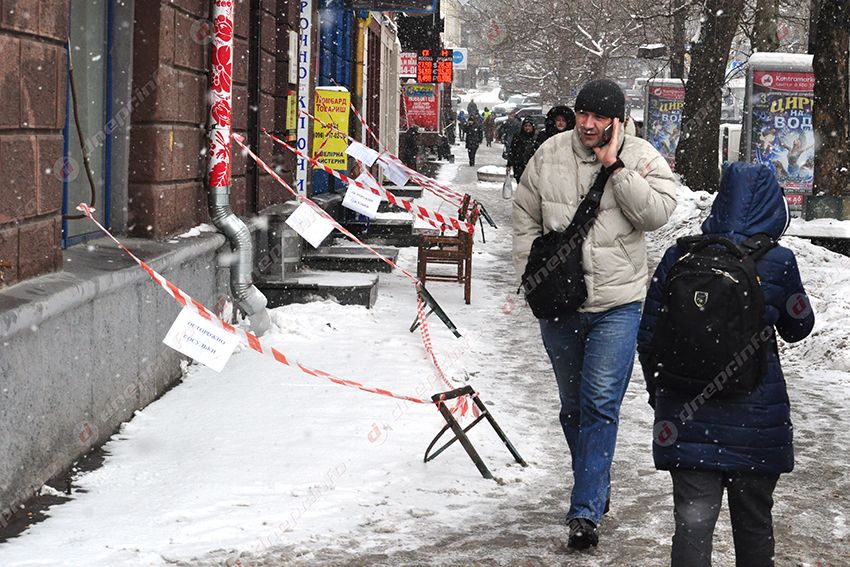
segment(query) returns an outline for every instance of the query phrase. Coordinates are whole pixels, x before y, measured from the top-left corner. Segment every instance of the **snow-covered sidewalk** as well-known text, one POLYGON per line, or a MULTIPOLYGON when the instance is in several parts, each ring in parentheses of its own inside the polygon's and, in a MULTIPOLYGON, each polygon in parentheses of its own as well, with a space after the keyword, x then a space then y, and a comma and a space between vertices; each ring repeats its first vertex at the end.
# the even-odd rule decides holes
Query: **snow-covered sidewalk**
MULTIPOLYGON (((0 565, 136 566, 141 565, 506 565, 664 565, 673 526, 669 476, 653 469, 651 454, 652 417, 638 369, 625 399, 614 477, 612 511, 603 522, 600 547, 583 555, 563 549, 569 478, 567 450, 557 420, 557 390, 533 317, 518 301, 510 259, 510 202, 501 200, 501 183, 476 183, 475 172, 461 158, 442 169, 441 178, 485 203, 500 229, 486 229, 486 245, 477 235, 472 305, 464 305, 460 284, 432 283, 428 287, 465 335, 457 340, 432 316, 430 329, 443 367, 458 384, 471 383, 480 393, 530 466, 519 468, 485 423, 470 435, 500 483, 484 480, 458 445, 427 465, 422 462, 424 448, 443 423, 435 408, 401 402, 314 380, 244 350, 237 353, 221 375, 196 365, 188 368, 183 383, 137 415, 105 447, 108 455, 102 467, 77 478, 73 500, 48 510, 48 519, 0 547, 0 565)), ((850 320, 850 260, 794 238, 784 242, 795 250, 819 320, 814 335, 804 343, 783 348, 796 428, 798 469, 780 479, 775 507, 778 565, 841 565, 850 555, 848 447, 850 442, 850 353, 845 342, 850 320)), ((378 302, 373 310, 324 302, 276 309, 272 315, 274 330, 263 341, 308 365, 402 394, 426 397, 445 388, 436 377, 417 334, 408 333, 416 305, 412 285, 399 274, 382 274, 378 302)), ((650 239, 650 257, 653 264, 675 236, 693 232, 710 205, 710 197, 684 191, 674 221, 650 239)), ((733 564, 728 516, 723 515, 716 538, 715 565, 733 564)), ((501 145, 479 150, 481 163, 500 164, 501 145)), ((401 266, 415 272, 416 249, 402 250, 401 266)))

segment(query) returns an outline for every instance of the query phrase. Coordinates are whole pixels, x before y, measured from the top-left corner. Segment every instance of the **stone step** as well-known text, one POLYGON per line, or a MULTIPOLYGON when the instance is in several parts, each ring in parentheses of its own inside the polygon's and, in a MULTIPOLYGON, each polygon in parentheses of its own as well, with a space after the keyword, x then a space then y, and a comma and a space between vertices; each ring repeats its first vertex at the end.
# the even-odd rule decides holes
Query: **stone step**
POLYGON ((394 218, 377 218, 368 223, 353 222, 344 224, 345 227, 369 244, 374 245, 401 247, 416 246, 419 238, 413 232, 414 221, 410 214, 398 215, 394 218))
POLYGON ((285 281, 271 281, 257 282, 257 288, 268 298, 268 307, 273 308, 294 303, 307 303, 319 300, 331 299, 343 305, 360 305, 371 309, 377 300, 378 284, 378 275, 346 272, 331 272, 303 270, 285 281))
POLYGON ((387 212, 394 213, 405 212, 403 208, 395 205, 391 205, 388 201, 381 201, 378 210, 379 213, 383 213, 387 212))
MULTIPOLYGON (((376 272, 391 272, 392 268, 382 260, 361 247, 336 246, 334 247, 323 247, 305 252, 302 259, 305 266, 312 270, 322 270, 344 272, 359 272, 363 273, 376 272)), ((377 247, 376 251, 396 263, 399 252, 397 248, 389 247, 377 247)))
POLYGON ((418 199, 422 197, 423 191, 422 187, 408 185, 404 187, 388 184, 384 184, 383 187, 397 197, 407 200, 418 199))

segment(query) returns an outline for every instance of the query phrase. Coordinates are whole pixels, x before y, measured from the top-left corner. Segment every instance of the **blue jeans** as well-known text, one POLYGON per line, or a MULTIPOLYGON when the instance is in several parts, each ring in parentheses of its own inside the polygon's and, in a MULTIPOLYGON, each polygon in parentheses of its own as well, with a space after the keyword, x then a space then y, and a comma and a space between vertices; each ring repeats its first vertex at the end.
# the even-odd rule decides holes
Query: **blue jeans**
POLYGON ((574 482, 567 519, 586 518, 597 524, 602 516, 610 490, 610 470, 616 443, 620 408, 633 369, 636 346, 636 339, 641 313, 641 303, 635 302, 600 313, 576 313, 555 321, 539 320, 544 345, 551 360, 559 389, 561 405, 560 420, 570 450, 574 482))

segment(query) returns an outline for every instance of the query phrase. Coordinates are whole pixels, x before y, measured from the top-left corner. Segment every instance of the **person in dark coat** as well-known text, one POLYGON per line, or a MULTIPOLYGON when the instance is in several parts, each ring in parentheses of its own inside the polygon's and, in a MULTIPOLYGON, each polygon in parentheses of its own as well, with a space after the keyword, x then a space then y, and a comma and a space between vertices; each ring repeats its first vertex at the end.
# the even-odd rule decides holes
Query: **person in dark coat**
POLYGON ((478 148, 483 140, 483 129, 479 115, 471 115, 468 120, 465 128, 466 138, 465 144, 468 151, 469 159, 469 166, 475 166, 475 158, 478 148))
MULTIPOLYGON (((666 251, 649 288, 638 336, 638 351, 655 417, 653 453, 656 469, 670 471, 673 481, 675 532, 672 541, 672 567, 702 567, 711 565, 712 534, 719 514, 724 488, 728 493, 737 565, 773 566, 774 547, 772 515, 773 492, 781 473, 791 472, 794 462, 789 399, 774 337, 771 332, 766 373, 752 394, 728 399, 702 394, 697 397, 656 385, 652 343, 668 274, 682 251, 675 245, 666 251)), ((765 166, 736 162, 725 166, 720 188, 709 217, 702 225, 703 234, 724 236, 740 244, 751 236, 764 233, 778 240, 791 221, 783 193, 773 173, 765 166)), ((793 251, 777 245, 755 263, 765 301, 764 324, 788 342, 800 341, 811 333, 815 319, 804 289, 793 251)), ((719 369, 725 368, 729 361, 717 361, 719 369)))
POLYGON ((545 129, 538 134, 536 142, 537 147, 541 146, 545 141, 556 134, 575 129, 576 121, 575 113, 568 106, 560 105, 551 108, 547 113, 545 121, 545 129))
POLYGON ((418 127, 412 125, 404 135, 401 143, 400 160, 410 168, 416 170, 417 168, 417 157, 419 152, 418 131, 418 127))
POLYGON ((535 140, 536 134, 535 126, 533 122, 530 118, 526 118, 522 123, 522 127, 520 131, 513 139, 508 158, 508 166, 512 168, 514 177, 518 183, 529 161, 532 157, 537 147, 535 140))
POLYGON ((508 115, 508 119, 502 123, 498 130, 498 138, 504 145, 502 157, 507 160, 509 159, 511 143, 515 135, 521 130, 522 124, 515 110, 511 110, 508 115))
POLYGON ((459 134, 459 138, 462 143, 465 139, 465 129, 467 121, 467 115, 463 110, 459 110, 457 117, 457 121, 459 134))

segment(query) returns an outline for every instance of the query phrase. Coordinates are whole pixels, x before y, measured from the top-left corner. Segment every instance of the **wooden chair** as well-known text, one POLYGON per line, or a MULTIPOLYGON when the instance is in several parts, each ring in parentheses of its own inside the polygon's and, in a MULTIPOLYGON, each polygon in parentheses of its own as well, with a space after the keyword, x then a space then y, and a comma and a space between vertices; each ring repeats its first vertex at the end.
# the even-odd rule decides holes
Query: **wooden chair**
MULTIPOLYGON (((457 235, 449 236, 444 234, 438 235, 421 235, 418 249, 417 278, 425 285, 426 280, 455 282, 464 284, 464 297, 466 305, 471 303, 472 255, 474 235, 463 231, 458 231, 457 235), (436 273, 428 273, 428 264, 435 265, 455 265, 457 270, 456 274, 436 273)), ((470 195, 465 195, 458 216, 461 220, 465 220, 473 226, 477 223, 480 212, 477 204, 473 204, 470 213, 470 195)))

